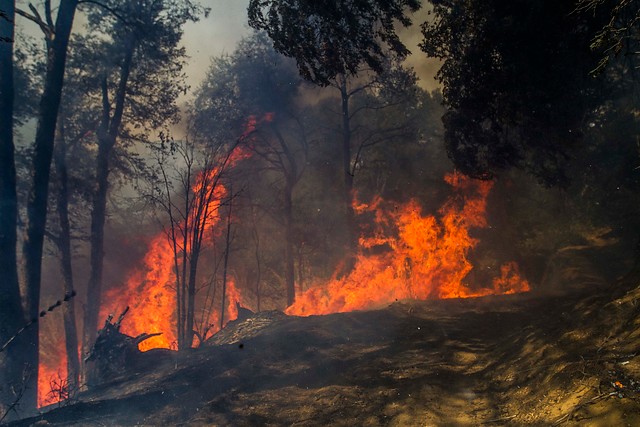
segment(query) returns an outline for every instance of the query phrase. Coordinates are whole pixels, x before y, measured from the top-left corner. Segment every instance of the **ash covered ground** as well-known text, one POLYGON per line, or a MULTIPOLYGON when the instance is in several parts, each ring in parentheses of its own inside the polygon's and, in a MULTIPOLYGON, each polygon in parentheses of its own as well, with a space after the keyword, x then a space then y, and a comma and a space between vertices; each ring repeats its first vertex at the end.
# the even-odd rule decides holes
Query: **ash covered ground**
POLYGON ((174 354, 160 358, 149 354, 145 368, 77 396, 72 402, 11 426, 47 425, 120 426, 148 425, 223 426, 284 425, 307 426, 333 425, 438 426, 514 425, 533 426, 564 425, 597 426, 640 425, 640 361, 637 346, 640 329, 640 289, 634 286, 638 278, 596 292, 575 290, 563 295, 526 294, 419 302, 402 300, 380 310, 305 317, 287 316, 278 312, 263 312, 233 322, 199 348, 178 359, 174 354))

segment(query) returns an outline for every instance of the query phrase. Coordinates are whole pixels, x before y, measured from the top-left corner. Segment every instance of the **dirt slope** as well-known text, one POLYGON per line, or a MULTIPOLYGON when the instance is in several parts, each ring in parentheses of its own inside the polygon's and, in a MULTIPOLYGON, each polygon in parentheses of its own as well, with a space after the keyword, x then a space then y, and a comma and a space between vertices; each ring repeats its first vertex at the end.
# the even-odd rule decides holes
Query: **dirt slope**
POLYGON ((149 357, 147 370, 79 396, 77 402, 14 425, 98 426, 121 425, 154 425, 224 426, 275 425, 316 426, 326 425, 453 426, 501 425, 528 426, 570 425, 589 426, 640 426, 640 351, 640 289, 624 291, 620 284, 614 290, 558 296, 522 295, 422 302, 402 301, 381 310, 299 318, 271 312, 233 323, 206 345, 188 354, 183 360, 149 357))

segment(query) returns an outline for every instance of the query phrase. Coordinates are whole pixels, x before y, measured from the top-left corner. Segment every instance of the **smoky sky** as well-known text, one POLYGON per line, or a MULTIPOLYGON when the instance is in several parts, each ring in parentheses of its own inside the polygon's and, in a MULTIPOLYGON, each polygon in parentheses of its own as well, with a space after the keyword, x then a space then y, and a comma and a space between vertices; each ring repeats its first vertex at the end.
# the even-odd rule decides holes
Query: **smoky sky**
MULTIPOLYGON (((201 19, 195 23, 186 23, 184 30, 183 43, 189 57, 185 70, 191 90, 178 101, 183 107, 183 113, 186 102, 191 98, 194 91, 204 79, 211 62, 211 58, 233 52, 238 42, 252 31, 247 23, 247 8, 250 0, 201 0, 200 4, 211 9, 209 16, 201 19)), ((407 65, 414 68, 420 80, 419 84, 425 89, 431 91, 439 87, 434 77, 439 67, 439 61, 429 58, 418 48, 418 44, 421 40, 420 25, 427 17, 427 6, 412 16, 413 26, 409 28, 398 28, 402 39, 412 53, 407 60, 407 65)), ((42 34, 39 28, 33 23, 18 16, 17 23, 19 33, 32 37, 36 40, 42 40, 42 34)), ((83 13, 77 13, 73 31, 82 31, 84 20, 83 13)), ((28 2, 24 0, 17 0, 17 7, 28 10, 28 2)), ((179 124, 174 130, 174 135, 179 137, 184 131, 179 124)), ((31 129, 22 129, 23 133, 29 138, 32 134, 31 129)), ((36 7, 41 6, 36 2, 36 7)))
POLYGON ((185 71, 189 78, 192 91, 203 80, 209 67, 211 58, 227 53, 231 53, 240 39, 250 33, 250 29, 247 23, 247 7, 250 0, 203 0, 201 4, 212 9, 209 16, 196 23, 188 23, 185 27, 183 42, 190 58, 185 71))

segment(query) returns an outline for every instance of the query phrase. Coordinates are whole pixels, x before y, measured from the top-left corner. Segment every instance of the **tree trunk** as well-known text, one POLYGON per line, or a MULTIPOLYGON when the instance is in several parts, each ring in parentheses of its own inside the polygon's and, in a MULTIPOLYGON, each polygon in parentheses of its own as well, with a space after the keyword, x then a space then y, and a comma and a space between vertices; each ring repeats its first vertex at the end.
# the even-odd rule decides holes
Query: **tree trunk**
POLYGON ((253 221, 252 226, 252 230, 255 243, 255 249, 254 254, 256 261, 256 276, 255 289, 257 302, 256 303, 257 307, 256 312, 260 312, 261 308, 261 291, 260 287, 261 279, 261 268, 260 245, 260 237, 257 225, 256 213, 255 212, 255 207, 252 206, 252 217, 253 221))
POLYGON ((185 331, 185 348, 191 348, 193 344, 193 338, 195 306, 196 282, 198 261, 200 252, 200 245, 198 242, 197 247, 192 246, 192 249, 189 266, 189 278, 187 290, 188 295, 186 324, 185 331))
POLYGON ((346 77, 342 77, 340 84, 342 119, 342 144, 344 184, 344 192, 343 196, 344 204, 344 210, 346 219, 347 227, 346 258, 345 269, 342 273, 347 274, 351 271, 355 263, 355 258, 357 250, 357 234, 355 228, 355 213, 353 207, 353 175, 351 161, 351 131, 350 122, 349 99, 350 98, 347 86, 346 77))
POLYGON ((232 207, 232 193, 230 187, 229 192, 229 204, 227 220, 227 226, 225 248, 223 270, 222 294, 221 303, 220 328, 221 330, 224 326, 224 316, 226 300, 226 287, 227 283, 228 263, 230 248, 231 219, 232 207))
POLYGON ((284 210, 285 232, 285 280, 287 299, 287 306, 291 306, 295 300, 295 288, 294 265, 293 240, 293 221, 292 198, 293 187, 288 181, 284 188, 284 210))
POLYGON ((85 308, 84 319, 83 353, 87 353, 95 341, 97 330, 98 317, 100 306, 104 250, 104 227, 106 215, 106 203, 108 188, 109 166, 109 157, 115 141, 108 137, 99 139, 99 144, 96 162, 96 187, 92 204, 90 240, 91 245, 90 262, 91 271, 87 291, 87 302, 85 308))
POLYGON ((135 45, 134 37, 130 35, 125 44, 126 53, 120 71, 118 88, 116 92, 113 116, 111 116, 110 105, 108 97, 106 76, 103 80, 102 88, 103 116, 98 134, 98 152, 96 160, 96 179, 91 218, 91 228, 90 237, 91 249, 90 262, 91 270, 87 290, 87 301, 84 315, 83 346, 83 353, 88 352, 95 341, 97 332, 101 295, 104 253, 104 228, 106 216, 106 204, 109 182, 109 160, 121 126, 127 87, 135 45))
MULTIPOLYGON (((58 237, 57 245, 60 256, 60 261, 65 295, 71 295, 74 290, 73 280, 70 224, 68 208, 69 200, 68 180, 66 160, 66 142, 64 136, 64 127, 61 121, 58 125, 58 133, 59 137, 54 151, 54 163, 59 181, 57 199, 57 205, 60 233, 58 237)), ((70 299, 63 307, 63 316, 65 335, 65 345, 67 357, 67 377, 70 390, 76 390, 79 384, 80 364, 78 353, 78 338, 74 304, 74 300, 70 299)))
MULTIPOLYGON (((49 49, 44 88, 39 107, 37 127, 34 146, 34 155, 31 169, 33 180, 27 203, 27 223, 23 247, 24 263, 24 285, 22 295, 26 315, 31 319, 38 317, 40 296, 42 254, 47 212, 48 191, 56 125, 63 84, 68 42, 78 0, 68 0, 60 3, 55 28, 55 36, 49 49)), ((35 410, 37 403, 39 332, 38 324, 36 323, 23 334, 29 344, 23 355, 25 363, 32 369, 29 378, 27 390, 20 405, 28 411, 35 410)))
MULTIPOLYGON (((17 245, 17 210, 16 177, 13 136, 13 102, 14 98, 13 79, 13 49, 15 6, 15 1, 5 1, 1 7, 7 18, 0 18, 0 38, 5 41, 0 41, 0 255, 0 307, 0 346, 7 342, 22 325, 23 319, 18 281, 16 243, 17 245)), ((0 352, 0 404, 0 418, 4 415, 9 406, 15 401, 16 397, 12 390, 18 390, 21 382, 21 350, 15 345, 10 345, 5 352, 0 352)))

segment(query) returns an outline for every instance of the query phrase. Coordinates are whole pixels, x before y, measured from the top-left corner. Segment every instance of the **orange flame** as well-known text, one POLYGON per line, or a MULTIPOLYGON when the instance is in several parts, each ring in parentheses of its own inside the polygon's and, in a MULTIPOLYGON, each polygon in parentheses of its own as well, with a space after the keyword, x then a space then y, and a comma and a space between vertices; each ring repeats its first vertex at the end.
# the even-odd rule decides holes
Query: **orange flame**
POLYGON ((67 359, 63 345, 47 346, 54 350, 53 353, 48 351, 46 357, 40 356, 41 358, 38 368, 38 377, 37 404, 38 408, 60 402, 64 396, 65 386, 67 383, 67 359))
MULTIPOLYGON (((39 408, 48 405, 55 404, 69 397, 69 393, 74 393, 79 390, 72 390, 69 386, 67 375, 68 375, 67 356, 65 346, 65 335, 63 327, 63 317, 62 310, 50 312, 46 317, 40 319, 40 328, 39 332, 40 340, 40 349, 38 371, 37 405, 39 408)), ((80 353, 80 349, 78 349, 78 356, 80 353)))
POLYGON ((128 335, 136 336, 145 332, 151 333, 162 332, 162 335, 156 336, 140 343, 139 348, 144 351, 154 348, 171 348, 177 341, 175 333, 176 320, 174 311, 176 304, 175 289, 171 288, 175 283, 173 250, 166 236, 163 232, 150 242, 148 251, 143 260, 143 267, 132 272, 127 280, 125 290, 117 288, 111 289, 104 297, 105 302, 102 307, 101 318, 106 318, 110 312, 117 316, 125 307, 129 306, 130 310, 121 327, 121 332, 128 335))
POLYGON ((470 228, 486 227, 486 197, 493 184, 489 182, 478 182, 455 173, 444 179, 458 191, 440 210, 440 218, 422 213, 422 209, 415 200, 393 209, 383 209, 387 204, 377 197, 370 205, 358 204, 354 206, 357 213, 373 212, 375 219, 375 229, 371 236, 360 238, 360 252, 357 256, 354 268, 347 276, 310 289, 296 298, 295 303, 286 310, 287 314, 300 315, 324 314, 376 308, 399 299, 425 299, 477 297, 494 294, 505 294, 529 291, 529 283, 519 275, 517 264, 512 262, 501 266, 501 277, 495 279, 489 288, 470 289, 464 280, 473 267, 467 258, 468 252, 479 242, 468 234, 470 228))
MULTIPOLYGON (((176 307, 177 301, 174 250, 167 236, 164 232, 156 236, 151 242, 147 253, 143 261, 143 268, 136 270, 129 275, 124 291, 120 289, 113 289, 106 294, 102 315, 106 317, 108 309, 130 307, 130 311, 121 328, 121 332, 133 336, 146 332, 162 332, 162 334, 142 342, 139 346, 140 350, 145 351, 154 348, 175 348, 177 343, 176 332, 176 307)), ((216 180, 220 173, 219 168, 213 168, 205 173, 199 174, 192 189, 197 194, 202 191, 211 192, 213 196, 209 198, 208 204, 200 214, 204 216, 203 244, 209 243, 212 235, 211 231, 219 219, 219 203, 226 195, 227 189, 216 180)), ((245 150, 239 150, 228 163, 229 167, 246 156, 245 150)), ((189 212, 189 217, 192 222, 197 213, 189 212)), ((187 242, 187 251, 190 250, 191 242, 187 242)))

